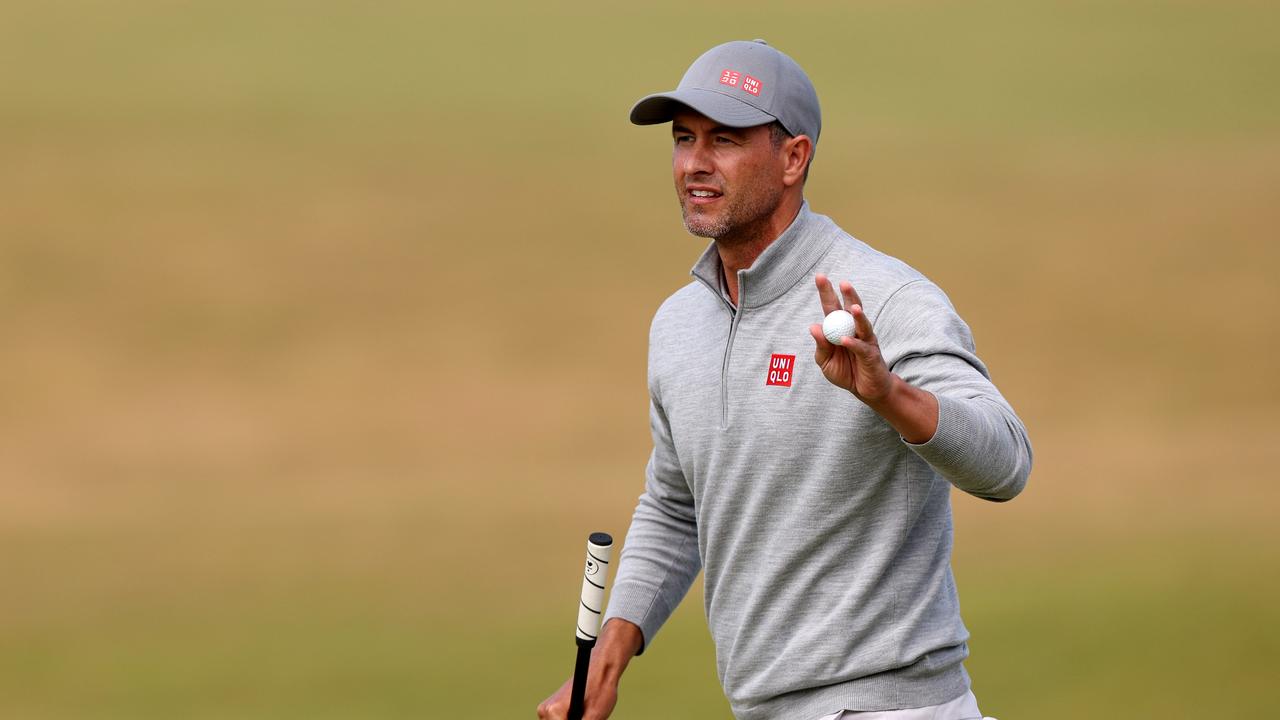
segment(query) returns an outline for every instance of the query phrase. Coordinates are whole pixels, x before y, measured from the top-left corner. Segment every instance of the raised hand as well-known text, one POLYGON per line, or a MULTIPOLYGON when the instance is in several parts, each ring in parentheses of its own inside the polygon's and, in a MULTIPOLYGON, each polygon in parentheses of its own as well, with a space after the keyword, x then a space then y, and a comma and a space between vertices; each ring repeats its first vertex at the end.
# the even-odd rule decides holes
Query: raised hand
POLYGON ((855 336, 842 338, 839 345, 830 343, 823 334, 821 324, 810 325, 810 331, 816 342, 815 360, 828 381, 851 392, 893 426, 906 441, 917 444, 926 442, 933 437, 938 427, 939 405, 936 396, 925 390, 914 387, 890 372, 881 354, 879 345, 871 324, 863 309, 861 300, 850 282, 841 282, 842 305, 826 275, 817 274, 815 280, 824 314, 843 309, 853 315, 855 322, 855 336))
POLYGON ((853 316, 855 321, 855 336, 843 338, 839 345, 830 343, 823 334, 821 324, 812 324, 809 329, 816 342, 815 360, 828 381, 851 392, 864 402, 874 406, 887 398, 893 386, 893 378, 884 361, 872 326, 863 309, 861 300, 850 282, 845 281, 840 284, 843 305, 826 275, 817 274, 815 280, 824 315, 843 308, 853 316))

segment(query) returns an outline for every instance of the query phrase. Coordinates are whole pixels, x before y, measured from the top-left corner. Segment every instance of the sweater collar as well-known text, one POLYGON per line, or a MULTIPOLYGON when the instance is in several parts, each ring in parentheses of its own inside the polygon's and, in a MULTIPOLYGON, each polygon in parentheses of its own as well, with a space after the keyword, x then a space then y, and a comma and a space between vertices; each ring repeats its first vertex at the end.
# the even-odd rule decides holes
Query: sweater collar
MULTIPOLYGON (((829 223, 825 217, 811 212, 807 201, 804 201, 795 219, 761 254, 748 269, 738 271, 739 308, 756 308, 764 306, 780 297, 808 275, 816 263, 830 248, 835 236, 831 232, 823 232, 829 223)), ((706 285, 718 298, 722 296, 720 290, 722 269, 719 254, 713 240, 692 268, 691 274, 706 285)))

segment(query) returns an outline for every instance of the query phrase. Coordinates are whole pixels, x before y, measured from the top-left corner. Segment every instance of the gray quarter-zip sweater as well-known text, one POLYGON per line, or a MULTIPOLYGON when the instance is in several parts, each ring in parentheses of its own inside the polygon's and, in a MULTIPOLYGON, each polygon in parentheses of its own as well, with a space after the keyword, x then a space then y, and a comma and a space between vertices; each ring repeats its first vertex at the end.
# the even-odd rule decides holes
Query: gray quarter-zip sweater
POLYGON ((705 611, 716 648, 719 678, 738 719, 809 719, 840 710, 880 710, 940 704, 968 689, 966 639, 950 564, 952 529, 949 492, 952 485, 981 498, 1008 501, 1024 487, 1033 458, 1025 429, 975 354, 971 333, 940 289, 915 270, 855 239, 805 204, 790 227, 739 278, 739 305, 735 309, 720 290, 721 265, 713 243, 691 271, 695 280, 664 301, 651 324, 648 377, 654 447, 646 472, 646 483, 628 533, 606 618, 621 617, 640 626, 647 646, 685 594, 701 567, 705 572, 705 611), (939 398, 938 432, 928 442, 913 446, 853 395, 828 383, 813 360, 814 344, 807 327, 823 317, 812 278, 818 272, 854 283, 891 371, 939 398))

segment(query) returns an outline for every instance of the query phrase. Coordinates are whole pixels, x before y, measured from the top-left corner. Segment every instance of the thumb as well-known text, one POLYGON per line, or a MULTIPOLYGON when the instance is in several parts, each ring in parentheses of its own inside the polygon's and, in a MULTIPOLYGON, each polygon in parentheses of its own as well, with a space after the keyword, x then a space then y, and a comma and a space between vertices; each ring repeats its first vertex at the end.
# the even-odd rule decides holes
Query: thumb
POLYGON ((811 324, 809 328, 810 332, 814 339, 816 344, 815 361, 820 366, 825 364, 837 347, 830 343, 826 338, 822 331, 822 326, 819 324, 811 324))

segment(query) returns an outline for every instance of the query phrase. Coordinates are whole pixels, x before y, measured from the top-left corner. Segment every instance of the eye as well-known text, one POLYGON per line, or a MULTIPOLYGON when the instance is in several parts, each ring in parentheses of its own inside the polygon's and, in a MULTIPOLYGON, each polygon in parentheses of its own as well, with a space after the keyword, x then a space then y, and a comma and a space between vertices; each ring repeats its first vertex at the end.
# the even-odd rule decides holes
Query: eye
POLYGON ((735 144, 732 138, 726 136, 720 135, 722 136, 716 136, 715 141, 718 144, 722 145, 731 144, 735 144))
POLYGON ((675 135, 673 139, 676 144, 691 142, 693 141, 693 135, 675 135))

